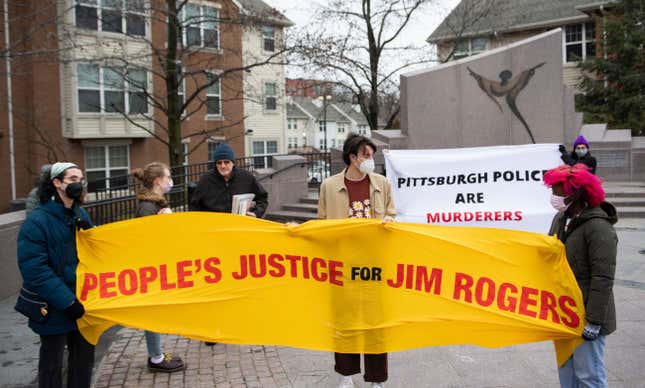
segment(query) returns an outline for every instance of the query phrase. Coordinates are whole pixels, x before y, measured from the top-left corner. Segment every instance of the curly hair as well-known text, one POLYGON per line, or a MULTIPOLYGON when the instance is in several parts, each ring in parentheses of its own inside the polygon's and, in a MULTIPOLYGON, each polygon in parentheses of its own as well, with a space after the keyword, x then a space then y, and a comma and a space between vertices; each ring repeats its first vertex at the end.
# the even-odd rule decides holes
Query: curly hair
POLYGON ((577 192, 582 191, 582 196, 591 207, 599 206, 605 200, 605 193, 600 178, 589 172, 589 168, 583 164, 579 163, 572 166, 564 164, 548 171, 544 175, 543 179, 546 186, 551 187, 556 184, 562 183, 565 194, 569 196, 577 192))

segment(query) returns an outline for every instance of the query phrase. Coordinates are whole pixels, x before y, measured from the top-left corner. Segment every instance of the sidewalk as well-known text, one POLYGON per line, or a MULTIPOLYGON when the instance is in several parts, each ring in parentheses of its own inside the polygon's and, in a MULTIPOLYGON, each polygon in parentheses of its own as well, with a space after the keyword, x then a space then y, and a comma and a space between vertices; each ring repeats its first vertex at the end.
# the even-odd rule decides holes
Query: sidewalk
MULTIPOLYGON (((243 346, 219 344, 209 347, 200 342, 172 335, 163 336, 164 350, 181 357, 187 362, 187 370, 171 374, 153 374, 146 370, 146 349, 142 331, 118 327, 102 339, 97 351, 94 388, 132 387, 335 387, 339 379, 333 371, 333 357, 331 353, 273 346, 243 346)), ((389 354, 389 387, 559 387, 553 347, 550 341, 495 349, 466 346, 433 347, 389 354)), ((618 331, 607 338, 606 359, 610 387, 645 388, 645 220, 627 220, 616 225, 619 235, 619 257, 614 290, 618 317, 618 331)), ((12 310, 15 297, 0 300, 0 387, 34 387, 38 357, 38 337, 27 328, 24 318, 12 310)), ((353 378, 358 387, 368 387, 358 375, 353 378)))

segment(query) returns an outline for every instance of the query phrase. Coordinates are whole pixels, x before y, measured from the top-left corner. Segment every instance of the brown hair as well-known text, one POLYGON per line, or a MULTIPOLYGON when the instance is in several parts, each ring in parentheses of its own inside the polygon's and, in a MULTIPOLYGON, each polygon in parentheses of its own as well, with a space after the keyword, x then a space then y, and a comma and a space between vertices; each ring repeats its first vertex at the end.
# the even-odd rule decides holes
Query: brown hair
POLYGON ((157 203, 165 207, 168 205, 167 200, 162 196, 160 196, 152 191, 155 179, 158 178, 164 177, 165 171, 170 169, 166 164, 159 162, 153 162, 146 165, 143 169, 139 168, 132 170, 132 175, 141 183, 137 189, 137 199, 149 201, 157 203))

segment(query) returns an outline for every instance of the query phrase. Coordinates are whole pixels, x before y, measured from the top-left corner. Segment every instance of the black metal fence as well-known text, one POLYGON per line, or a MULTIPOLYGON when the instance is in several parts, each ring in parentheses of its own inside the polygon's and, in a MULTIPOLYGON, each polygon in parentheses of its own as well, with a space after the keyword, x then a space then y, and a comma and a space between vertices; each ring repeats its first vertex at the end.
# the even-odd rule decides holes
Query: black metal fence
MULTIPOLYGON (((84 206, 96 226, 100 225, 133 218, 137 207, 136 192, 138 184, 131 174, 118 177, 108 178, 88 183, 88 202, 84 206)), ((214 161, 195 164, 170 167, 174 184, 173 188, 167 196, 173 211, 187 211, 192 189, 202 176, 214 168, 214 161)), ((308 181, 310 186, 319 185, 322 180, 330 175, 330 153, 303 153, 298 155, 305 157, 308 168, 308 181)), ((248 157, 235 160, 235 166, 255 173, 259 168, 272 167, 271 158, 259 160, 266 157, 248 157)))

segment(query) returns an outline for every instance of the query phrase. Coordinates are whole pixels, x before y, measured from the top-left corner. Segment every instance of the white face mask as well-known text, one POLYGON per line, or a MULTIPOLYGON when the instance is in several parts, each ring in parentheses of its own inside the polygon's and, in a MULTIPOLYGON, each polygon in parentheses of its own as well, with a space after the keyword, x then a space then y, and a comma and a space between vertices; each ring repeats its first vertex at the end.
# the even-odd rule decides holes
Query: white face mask
POLYGON ((369 173, 373 173, 375 168, 375 164, 373 159, 367 159, 360 164, 359 169, 362 173, 368 174, 369 173))
POLYGON ((575 152, 576 153, 578 157, 583 157, 588 153, 588 149, 584 148, 579 148, 581 149, 576 149, 575 152))
POLYGON ((566 197, 558 196, 553 194, 552 193, 550 202, 554 209, 560 212, 565 211, 571 204, 572 203, 567 204, 565 203, 566 197))
POLYGON ((168 185, 164 187, 164 194, 170 192, 173 187, 173 180, 171 179, 169 179, 169 181, 168 185))

